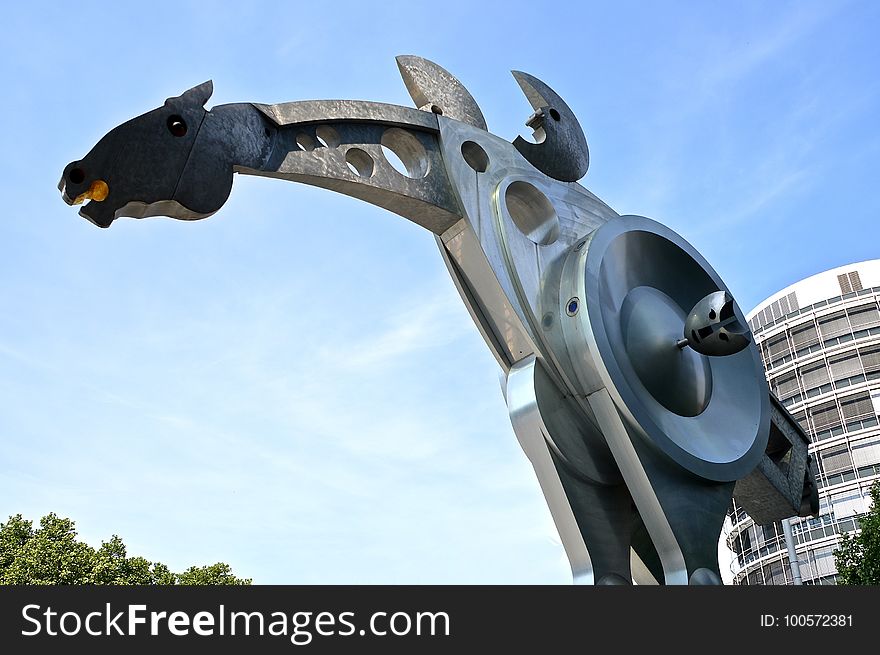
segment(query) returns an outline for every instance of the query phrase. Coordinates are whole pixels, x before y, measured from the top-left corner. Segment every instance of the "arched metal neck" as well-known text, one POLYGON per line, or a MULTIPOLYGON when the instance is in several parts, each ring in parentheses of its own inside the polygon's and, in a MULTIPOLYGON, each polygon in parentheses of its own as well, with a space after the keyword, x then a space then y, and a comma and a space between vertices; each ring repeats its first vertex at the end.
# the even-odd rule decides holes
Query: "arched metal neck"
POLYGON ((240 173, 278 178, 318 186, 361 199, 398 214, 439 235, 460 220, 462 213, 446 172, 439 141, 438 115, 391 104, 358 101, 328 100, 295 102, 273 105, 253 105, 266 120, 273 138, 270 155, 257 167, 238 167, 240 173))

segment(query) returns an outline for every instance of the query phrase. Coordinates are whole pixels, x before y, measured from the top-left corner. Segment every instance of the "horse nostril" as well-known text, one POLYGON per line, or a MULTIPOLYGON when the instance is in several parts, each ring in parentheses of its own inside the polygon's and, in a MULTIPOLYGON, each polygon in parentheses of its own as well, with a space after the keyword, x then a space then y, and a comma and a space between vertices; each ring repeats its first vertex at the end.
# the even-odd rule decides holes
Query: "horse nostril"
POLYGON ((168 117, 167 122, 167 126, 172 135, 176 137, 182 137, 186 135, 187 131, 187 127, 186 123, 182 117, 178 115, 173 115, 168 117))
POLYGON ((81 184, 85 179, 85 174, 82 169, 77 167, 70 170, 68 174, 68 177, 71 183, 76 184, 81 184))

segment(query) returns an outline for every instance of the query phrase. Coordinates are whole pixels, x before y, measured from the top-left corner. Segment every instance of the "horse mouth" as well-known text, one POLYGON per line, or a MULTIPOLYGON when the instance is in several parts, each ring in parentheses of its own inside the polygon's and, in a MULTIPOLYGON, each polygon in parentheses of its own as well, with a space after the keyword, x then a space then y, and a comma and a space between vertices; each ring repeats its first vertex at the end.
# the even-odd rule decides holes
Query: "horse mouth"
POLYGON ((109 196, 109 186, 103 179, 97 179, 92 182, 87 190, 73 197, 69 195, 66 181, 62 178, 58 185, 62 195, 62 199, 69 205, 78 205, 87 200, 92 200, 96 202, 102 202, 109 196))

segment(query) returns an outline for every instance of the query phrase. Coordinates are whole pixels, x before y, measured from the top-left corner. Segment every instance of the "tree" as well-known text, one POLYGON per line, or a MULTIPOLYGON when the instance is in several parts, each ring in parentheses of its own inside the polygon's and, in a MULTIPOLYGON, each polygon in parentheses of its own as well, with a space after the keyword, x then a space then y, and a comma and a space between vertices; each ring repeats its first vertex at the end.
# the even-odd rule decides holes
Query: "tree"
POLYGON ((837 549, 834 553, 838 575, 838 585, 880 585, 880 480, 871 487, 870 493, 872 504, 867 513, 859 518, 860 530, 856 533, 842 534, 837 549))
POLYGON ((213 565, 198 567, 194 566, 189 568, 178 576, 177 584, 186 585, 238 585, 250 583, 250 580, 243 581, 235 577, 232 573, 230 565, 223 563, 217 563, 213 565))
POLYGON ((234 576, 229 565, 222 563, 200 567, 193 566, 180 574, 172 573, 166 565, 139 557, 128 557, 126 547, 120 538, 114 535, 97 549, 77 540, 74 522, 51 513, 42 518, 38 529, 20 515, 11 516, 7 522, 0 525, 0 584, 75 585, 251 585, 251 579, 241 579, 234 576))

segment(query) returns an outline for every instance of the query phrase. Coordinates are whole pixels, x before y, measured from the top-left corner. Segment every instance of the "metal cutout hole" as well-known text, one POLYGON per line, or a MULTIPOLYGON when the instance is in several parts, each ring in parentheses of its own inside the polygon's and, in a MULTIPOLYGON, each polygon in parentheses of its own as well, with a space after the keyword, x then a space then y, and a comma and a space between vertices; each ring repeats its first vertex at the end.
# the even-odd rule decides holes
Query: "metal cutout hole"
POLYGON ((314 139, 309 135, 305 133, 299 133, 296 137, 296 142, 299 147, 302 151, 311 152, 316 148, 316 143, 314 139))
POLYGON ((316 136, 317 140, 323 147, 332 148, 338 147, 341 143, 341 139, 337 131, 333 128, 327 125, 323 125, 316 128, 316 136))
POLYGON ((515 181, 509 185, 505 193, 505 203, 508 211, 517 228, 530 240, 539 245, 548 245, 553 243, 558 239, 560 231, 559 219, 551 202, 543 193, 530 183, 523 181, 515 181))
POLYGON ((467 164, 475 171, 479 173, 483 173, 488 169, 489 163, 489 158, 486 152, 480 145, 473 141, 464 141, 461 146, 461 153, 467 164))
POLYGON ((400 173, 410 178, 417 179, 423 178, 428 174, 429 164, 425 148, 415 136, 401 128, 389 128, 383 134, 381 140, 382 151, 389 163, 400 173))
POLYGON ((357 148, 350 148, 345 155, 345 160, 350 170, 360 177, 365 178, 372 176, 374 168, 374 162, 372 157, 366 152, 357 148))

